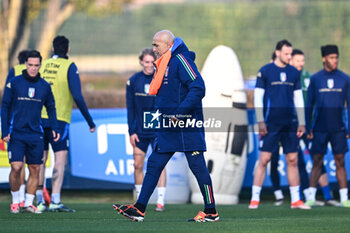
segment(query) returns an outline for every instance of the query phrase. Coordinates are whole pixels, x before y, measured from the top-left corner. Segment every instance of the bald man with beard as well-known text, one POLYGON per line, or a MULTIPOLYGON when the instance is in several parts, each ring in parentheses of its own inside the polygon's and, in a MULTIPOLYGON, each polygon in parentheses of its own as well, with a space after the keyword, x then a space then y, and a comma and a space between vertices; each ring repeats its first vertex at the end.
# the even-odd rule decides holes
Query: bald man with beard
POLYGON ((219 220, 219 216, 216 210, 213 190, 211 178, 207 168, 203 153, 206 150, 205 135, 203 126, 197 127, 201 124, 195 124, 195 127, 186 127, 188 122, 197 121, 204 121, 203 117, 202 100, 205 95, 205 87, 204 82, 194 62, 195 57, 195 53, 189 50, 181 38, 176 37, 168 30, 163 30, 156 33, 152 41, 153 49, 158 58, 155 62, 156 67, 156 71, 152 80, 149 93, 156 96, 155 111, 152 115, 155 120, 160 119, 159 123, 167 122, 167 127, 160 126, 156 131, 156 136, 153 151, 148 160, 146 175, 145 175, 140 195, 137 201, 134 205, 126 205, 114 204, 114 208, 122 215, 129 218, 134 221, 143 221, 148 201, 156 186, 161 173, 164 168, 175 152, 183 152, 185 155, 191 170, 196 178, 203 196, 204 206, 204 210, 199 212, 195 217, 187 221, 206 222, 215 222, 219 220))

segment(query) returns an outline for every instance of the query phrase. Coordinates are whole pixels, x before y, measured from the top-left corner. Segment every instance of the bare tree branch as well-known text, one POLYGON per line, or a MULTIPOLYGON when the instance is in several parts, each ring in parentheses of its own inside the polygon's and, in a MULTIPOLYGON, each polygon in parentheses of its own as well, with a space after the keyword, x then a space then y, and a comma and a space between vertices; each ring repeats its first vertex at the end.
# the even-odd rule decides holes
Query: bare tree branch
POLYGON ((3 89, 4 83, 5 85, 6 75, 8 71, 9 45, 8 27, 9 7, 9 0, 3 0, 1 4, 0 5, 1 9, 0 10, 0 31, 1 29, 0 38, 0 89, 3 89))
POLYGON ((56 35, 58 30, 65 20, 70 17, 74 10, 74 5, 69 2, 62 7, 61 6, 62 3, 61 0, 49 0, 47 7, 47 12, 45 18, 45 23, 41 33, 40 39, 37 45, 38 50, 40 51, 43 58, 46 59, 49 55, 52 44, 52 41, 56 35))
POLYGON ((12 0, 10 5, 9 14, 10 16, 8 20, 8 30, 9 44, 10 49, 14 43, 16 37, 17 31, 19 24, 20 20, 20 16, 22 5, 22 0, 12 0))
POLYGON ((0 5, 0 89, 2 89, 11 63, 15 63, 18 51, 26 48, 30 35, 30 25, 32 21, 37 18, 41 9, 46 8, 44 23, 39 39, 37 42, 36 47, 41 53, 44 59, 48 57, 51 49, 52 41, 62 25, 72 14, 75 9, 97 15, 102 14, 120 12, 124 5, 131 2, 132 0, 74 0, 1 0, 0 5))

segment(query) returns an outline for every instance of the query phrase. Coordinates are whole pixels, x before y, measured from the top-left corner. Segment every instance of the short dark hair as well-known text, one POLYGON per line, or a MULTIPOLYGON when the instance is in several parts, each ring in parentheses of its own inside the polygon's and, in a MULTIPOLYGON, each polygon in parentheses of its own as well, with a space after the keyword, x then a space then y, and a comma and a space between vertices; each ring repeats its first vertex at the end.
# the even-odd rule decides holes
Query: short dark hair
POLYGON ((303 51, 299 49, 293 49, 292 56, 297 55, 304 55, 303 51))
POLYGON ((155 60, 156 60, 156 56, 155 53, 154 53, 152 48, 145 48, 140 52, 139 59, 141 61, 142 61, 145 55, 149 55, 153 57, 154 59, 155 60))
POLYGON ((59 36, 61 35, 57 36, 56 36, 53 41, 53 45, 54 53, 59 54, 67 54, 69 46, 69 40, 64 36, 59 36))
POLYGON ((284 39, 285 40, 282 40, 278 42, 277 42, 275 50, 279 50, 279 51, 281 50, 283 46, 292 47, 292 45, 288 40, 284 39))
POLYGON ((328 44, 328 45, 321 46, 321 53, 322 57, 324 57, 330 54, 335 54, 339 55, 339 53, 338 46, 336 45, 332 45, 328 44))
POLYGON ((35 50, 31 50, 30 52, 29 50, 25 61, 27 62, 29 58, 39 58, 40 62, 42 61, 42 57, 39 51, 35 50))
POLYGON ((274 61, 276 58, 276 54, 274 50, 271 56, 272 61, 274 61))
POLYGON ((29 50, 23 50, 21 51, 20 51, 17 57, 17 58, 19 62, 19 64, 24 64, 26 61, 27 56, 29 52, 29 50))

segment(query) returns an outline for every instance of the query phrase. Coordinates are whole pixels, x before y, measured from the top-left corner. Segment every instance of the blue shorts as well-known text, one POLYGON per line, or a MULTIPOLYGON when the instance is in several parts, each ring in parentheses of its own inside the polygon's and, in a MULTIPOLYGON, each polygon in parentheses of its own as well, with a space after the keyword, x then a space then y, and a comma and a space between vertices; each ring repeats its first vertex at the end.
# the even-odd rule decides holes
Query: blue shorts
POLYGON ((329 141, 331 143, 332 151, 333 154, 345 154, 348 150, 348 145, 345 131, 341 131, 339 132, 333 132, 329 133, 325 132, 314 132, 314 136, 311 143, 310 144, 310 153, 313 154, 321 154, 323 155, 327 153, 327 146, 329 141))
POLYGON ((50 143, 54 152, 65 150, 68 150, 69 148, 69 124, 63 121, 57 121, 58 128, 56 133, 60 133, 60 137, 59 141, 56 142, 53 140, 52 129, 44 126, 44 150, 48 150, 49 148, 49 143, 50 143))
POLYGON ((268 124, 267 127, 267 131, 268 131, 267 135, 261 137, 259 149, 262 151, 270 152, 272 153, 276 151, 278 151, 280 141, 283 148, 283 151, 285 154, 290 153, 298 152, 299 146, 299 139, 296 134, 297 132, 297 125, 293 123, 293 124, 282 125, 272 124, 268 124))
POLYGON ((145 153, 146 153, 149 145, 151 144, 153 150, 154 140, 156 138, 152 137, 141 137, 143 136, 139 137, 139 142, 136 142, 136 147, 137 147, 143 151, 145 153))
POLYGON ((42 138, 38 140, 38 139, 26 140, 15 138, 11 138, 9 143, 8 144, 8 150, 9 162, 18 162, 16 161, 23 162, 24 160, 24 155, 26 158, 26 163, 29 164, 35 164, 39 165, 43 163, 43 155, 44 147, 42 138))

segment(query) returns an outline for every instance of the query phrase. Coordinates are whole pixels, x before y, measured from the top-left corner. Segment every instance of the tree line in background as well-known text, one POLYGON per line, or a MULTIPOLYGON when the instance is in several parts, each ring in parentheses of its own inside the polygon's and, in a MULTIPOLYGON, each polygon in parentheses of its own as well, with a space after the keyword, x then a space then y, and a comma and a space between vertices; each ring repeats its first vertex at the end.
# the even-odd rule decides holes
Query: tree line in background
POLYGON ((195 2, 187 1, 183 3, 161 4, 151 4, 131 10, 124 8, 131 0, 1 0, 0 67, 0 72, 2 83, 10 65, 13 65, 18 51, 27 47, 39 49, 46 58, 49 53, 53 37, 58 34, 65 34, 70 40, 73 48, 72 55, 119 55, 138 54, 143 47, 151 46, 152 37, 156 31, 167 28, 184 39, 189 48, 197 53, 197 63, 200 69, 211 49, 220 44, 226 45, 233 48, 237 54, 241 64, 244 76, 254 76, 259 68, 269 61, 277 41, 284 39, 290 40, 295 48, 303 49, 306 56, 306 68, 314 73, 322 67, 320 53, 320 46, 326 44, 337 44, 340 49, 340 68, 349 73, 350 69, 346 64, 350 63, 350 2, 341 0, 333 1, 329 0, 283 1, 275 0, 249 1, 241 0, 221 2, 195 2))
POLYGON ((2 87, 6 78, 6 75, 9 69, 15 62, 18 52, 23 49, 27 49, 30 36, 30 29, 32 22, 37 19, 41 11, 44 11, 44 22, 42 26, 40 34, 36 36, 36 43, 35 48, 41 52, 43 58, 47 58, 50 52, 52 41, 64 22, 75 12, 81 11, 87 14, 96 16, 117 13, 121 11, 125 4, 129 3, 133 0, 46 0, 1 0, 0 5, 0 86, 2 87))
POLYGON ((151 46, 152 38, 155 32, 166 28, 172 30, 176 36, 182 37, 190 49, 197 53, 196 62, 200 69, 209 53, 215 46, 222 44, 233 48, 237 54, 245 77, 255 76, 259 68, 270 60, 273 51, 277 42, 282 39, 289 39, 295 48, 299 48, 305 52, 307 69, 314 73, 322 67, 321 59, 320 46, 327 44, 338 44, 340 51, 340 68, 349 73, 350 69, 346 64, 350 63, 350 1, 317 1, 313 0, 297 1, 281 1, 277 0, 259 1, 238 1, 222 3, 212 2, 207 3, 189 2, 175 4, 150 4, 138 9, 130 11, 124 11, 120 14, 96 18, 81 13, 75 14, 62 26, 60 33, 68 35, 74 45, 74 50, 72 54, 81 56, 99 54, 119 55, 138 54, 143 47, 151 46))

